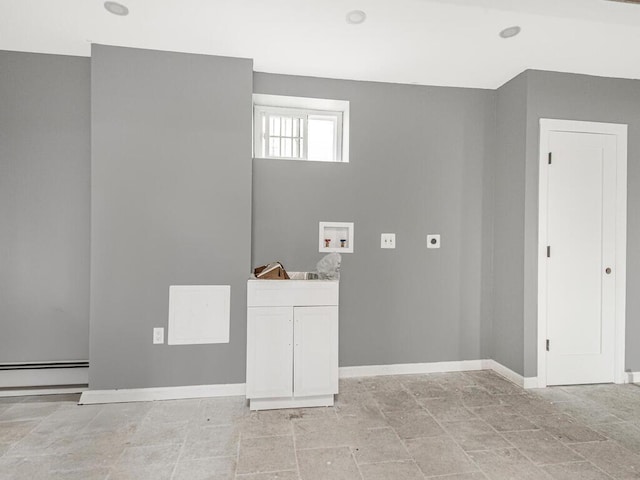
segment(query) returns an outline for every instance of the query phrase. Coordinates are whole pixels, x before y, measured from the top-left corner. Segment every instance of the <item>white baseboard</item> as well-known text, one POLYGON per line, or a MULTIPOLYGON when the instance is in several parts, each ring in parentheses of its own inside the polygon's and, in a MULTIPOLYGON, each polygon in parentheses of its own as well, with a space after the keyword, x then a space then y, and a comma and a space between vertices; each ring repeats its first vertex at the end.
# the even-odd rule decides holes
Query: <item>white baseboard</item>
POLYGON ((640 383, 640 372, 627 372, 628 376, 628 382, 631 383, 640 383))
MULTIPOLYGON (((339 378, 353 378, 392 375, 442 373, 463 371, 492 370, 516 384, 524 388, 537 388, 537 378, 533 377, 525 378, 493 360, 468 360, 466 361, 456 361, 409 364, 377 365, 346 367, 339 368, 339 378)), ((169 400, 229 396, 244 396, 246 392, 246 384, 208 385, 147 388, 106 390, 88 390, 83 392, 79 404, 93 404, 169 400)))
POLYGON ((465 361, 455 361, 424 363, 406 364, 378 365, 365 366, 343 367, 339 368, 339 378, 345 378, 366 377, 386 375, 421 374, 452 372, 480 370, 484 368, 483 365, 484 360, 469 360, 465 361))
POLYGON ((78 367, 76 368, 32 368, 11 370, 0 370, 0 388, 23 388, 51 386, 78 385, 88 385, 88 367, 78 367))
POLYGON ((537 387, 537 377, 524 377, 499 363, 494 360, 488 359, 483 360, 475 360, 442 362, 407 364, 381 365, 350 367, 341 367, 339 370, 339 377, 344 378, 365 377, 385 375, 422 374, 485 370, 492 370, 517 385, 527 389, 537 387))
POLYGON ((95 404, 150 401, 188 399, 212 397, 237 396, 244 396, 246 392, 246 387, 244 383, 241 384, 227 384, 163 387, 128 389, 102 390, 88 390, 82 393, 79 404, 95 404))
POLYGON ((493 360, 483 360, 483 369, 492 370, 508 380, 525 389, 538 388, 538 377, 525 377, 513 371, 507 367, 493 360))

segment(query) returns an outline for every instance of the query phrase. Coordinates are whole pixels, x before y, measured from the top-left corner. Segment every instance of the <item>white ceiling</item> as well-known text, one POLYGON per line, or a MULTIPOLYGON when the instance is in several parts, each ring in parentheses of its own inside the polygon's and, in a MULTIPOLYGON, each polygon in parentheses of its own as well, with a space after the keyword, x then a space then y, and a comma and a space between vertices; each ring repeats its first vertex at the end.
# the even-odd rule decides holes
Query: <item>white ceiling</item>
POLYGON ((89 56, 91 43, 251 58, 257 71, 349 79, 432 85, 495 88, 527 68, 550 70, 629 78, 640 78, 640 5, 608 2, 604 0, 119 0, 131 9, 128 17, 118 17, 107 13, 101 0, 0 0, 0 49, 9 50, 89 56), (350 25, 345 22, 345 13, 355 9, 365 10, 368 17, 363 25, 350 25), (498 32, 511 25, 520 25, 523 31, 519 36, 508 40, 499 39, 498 32))

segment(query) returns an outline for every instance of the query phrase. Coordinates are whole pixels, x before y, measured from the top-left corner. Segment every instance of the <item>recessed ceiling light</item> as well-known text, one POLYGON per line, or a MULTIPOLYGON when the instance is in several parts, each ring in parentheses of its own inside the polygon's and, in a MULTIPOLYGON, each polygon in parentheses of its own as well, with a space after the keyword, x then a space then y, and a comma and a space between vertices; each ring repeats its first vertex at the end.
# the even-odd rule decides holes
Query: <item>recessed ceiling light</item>
POLYGON ((346 22, 349 24, 353 24, 355 25, 364 23, 367 17, 365 12, 360 10, 354 10, 349 12, 348 12, 346 16, 346 22))
POLYGON ((499 33, 500 37, 505 39, 514 37, 518 35, 521 31, 521 27, 519 26, 513 26, 506 28, 499 33))
POLYGON ((124 5, 114 1, 105 1, 104 4, 105 9, 109 12, 115 15, 121 16, 125 16, 129 14, 129 8, 124 5))

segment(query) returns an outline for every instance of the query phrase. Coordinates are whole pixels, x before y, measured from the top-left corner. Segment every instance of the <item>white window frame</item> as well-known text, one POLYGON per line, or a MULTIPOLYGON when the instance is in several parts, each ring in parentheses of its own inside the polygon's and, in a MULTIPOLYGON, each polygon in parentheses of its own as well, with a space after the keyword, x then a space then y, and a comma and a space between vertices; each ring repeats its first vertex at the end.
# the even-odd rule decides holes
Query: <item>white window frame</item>
POLYGON ((322 161, 308 159, 308 117, 318 116, 334 118, 334 159, 327 163, 347 163, 349 159, 349 101, 258 94, 254 94, 253 150, 255 158, 277 159, 307 161, 322 161), (290 157, 272 156, 268 154, 269 123, 267 118, 265 133, 262 129, 262 121, 263 115, 270 115, 289 116, 303 118, 304 122, 303 147, 304 157, 290 157))

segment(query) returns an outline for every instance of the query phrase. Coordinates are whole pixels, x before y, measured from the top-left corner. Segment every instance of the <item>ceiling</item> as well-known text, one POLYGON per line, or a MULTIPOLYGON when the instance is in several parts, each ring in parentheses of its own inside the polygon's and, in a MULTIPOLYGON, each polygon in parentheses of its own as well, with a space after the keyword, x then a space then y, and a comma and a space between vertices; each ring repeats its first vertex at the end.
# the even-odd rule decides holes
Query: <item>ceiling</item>
POLYGON ((601 0, 119 0, 131 9, 127 17, 114 16, 104 9, 102 0, 0 0, 0 49, 7 50, 89 56, 91 43, 185 52, 252 58, 255 71, 348 79, 449 86, 495 88, 524 70, 530 68, 628 78, 640 78, 640 5, 617 3, 601 0), (350 25, 345 22, 346 13, 356 9, 367 12, 367 21, 361 25, 350 25), (513 25, 522 26, 522 34, 507 40, 498 37, 499 31, 513 25))

